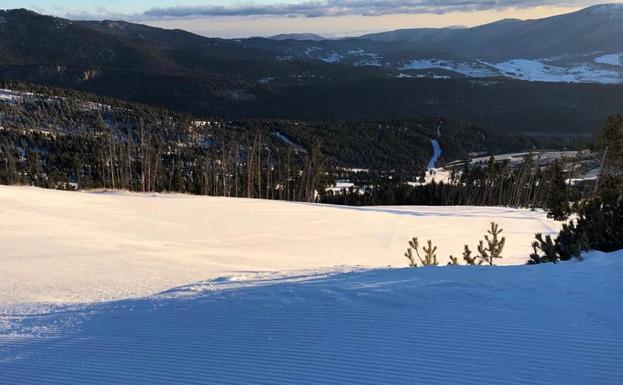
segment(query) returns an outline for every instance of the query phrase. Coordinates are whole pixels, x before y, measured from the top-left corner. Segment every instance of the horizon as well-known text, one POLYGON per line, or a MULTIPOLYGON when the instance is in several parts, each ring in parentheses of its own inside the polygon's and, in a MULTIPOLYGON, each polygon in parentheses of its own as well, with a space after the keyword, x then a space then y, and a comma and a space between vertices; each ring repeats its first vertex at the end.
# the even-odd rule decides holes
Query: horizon
POLYGON ((605 4, 623 4, 622 1, 607 2, 578 0, 564 1, 512 1, 493 4, 478 2, 448 2, 443 6, 437 6, 425 0, 412 1, 408 0, 384 3, 368 0, 347 1, 341 0, 330 0, 322 2, 283 0, 261 1, 250 3, 223 1, 190 0, 180 3, 168 0, 141 0, 128 4, 114 0, 110 1, 94 0, 87 6, 76 0, 67 0, 60 3, 49 0, 31 0, 27 2, 8 0, 3 9, 24 8, 39 13, 74 20, 120 20, 168 29, 180 29, 208 37, 231 38, 266 37, 282 34, 312 33, 328 38, 339 38, 393 30, 416 28, 430 28, 473 27, 511 18, 524 20, 544 18, 574 12, 587 7, 605 4))

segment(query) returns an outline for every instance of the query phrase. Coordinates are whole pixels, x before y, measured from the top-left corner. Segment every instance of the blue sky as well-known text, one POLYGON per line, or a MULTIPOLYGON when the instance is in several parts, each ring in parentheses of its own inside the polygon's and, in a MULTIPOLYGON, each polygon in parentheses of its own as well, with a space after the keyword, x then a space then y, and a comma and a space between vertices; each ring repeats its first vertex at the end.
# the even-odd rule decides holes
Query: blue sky
POLYGON ((123 19, 166 28, 180 28, 208 36, 239 37, 257 35, 261 36, 289 32, 312 32, 330 36, 341 35, 350 35, 367 32, 417 27, 472 26, 510 17, 523 19, 543 17, 573 11, 585 6, 601 3, 593 0, 240 0, 131 0, 0 0, 0 8, 27 8, 42 13, 73 19, 123 19))

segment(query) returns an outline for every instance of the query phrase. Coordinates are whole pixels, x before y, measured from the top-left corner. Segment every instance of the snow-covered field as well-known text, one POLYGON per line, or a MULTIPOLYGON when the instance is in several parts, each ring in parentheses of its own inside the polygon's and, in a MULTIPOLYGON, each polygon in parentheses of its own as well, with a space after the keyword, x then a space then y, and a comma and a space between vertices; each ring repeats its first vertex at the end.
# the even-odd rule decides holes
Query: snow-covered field
POLYGON ((474 246, 495 219, 505 231, 507 247, 502 264, 521 264, 527 259, 535 232, 552 233, 560 224, 545 218, 543 213, 503 208, 468 207, 385 207, 357 208, 259 200, 216 198, 169 194, 93 193, 69 192, 23 187, 0 186, 0 305, 30 302, 80 302, 108 300, 148 295, 201 280, 244 271, 276 271, 323 268, 338 266, 407 267, 407 261, 403 256, 410 238, 431 239, 438 245, 440 261, 445 263, 449 254, 460 256, 464 242, 474 246))
POLYGON ((553 58, 533 59, 513 59, 495 63, 480 61, 464 61, 437 59, 424 59, 412 60, 396 68, 406 70, 440 69, 450 71, 470 77, 483 78, 501 76, 530 81, 577 83, 594 83, 615 84, 623 82, 623 73, 621 73, 621 54, 606 54, 590 60, 583 58, 577 62, 557 64, 553 58))
POLYGON ((593 252, 584 263, 531 266, 388 269, 407 265, 403 254, 408 238, 414 235, 437 242, 440 256, 459 255, 464 242, 475 243, 493 219, 502 225, 508 238, 504 264, 521 264, 528 255, 534 232, 553 232, 559 226, 537 212, 499 208, 453 207, 390 207, 354 208, 267 201, 152 194, 64 192, 23 187, 0 187, 0 384, 411 384, 619 384, 623 374, 623 251, 609 255, 593 252))

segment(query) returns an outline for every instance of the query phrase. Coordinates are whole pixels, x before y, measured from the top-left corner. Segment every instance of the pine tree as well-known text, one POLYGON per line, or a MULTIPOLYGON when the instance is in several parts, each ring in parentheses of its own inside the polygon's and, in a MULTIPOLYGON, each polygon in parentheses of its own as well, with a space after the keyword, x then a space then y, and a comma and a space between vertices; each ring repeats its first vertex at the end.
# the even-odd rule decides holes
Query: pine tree
POLYGON ((465 262, 469 265, 480 265, 482 264, 482 260, 481 260, 476 257, 472 257, 472 252, 469 247, 468 245, 464 245, 463 258, 465 262))
MULTIPOLYGON (((414 256, 413 251, 414 249, 416 253, 418 253, 417 249, 418 247, 417 238, 412 238, 414 239, 408 242, 410 246, 405 253, 405 257, 409 260, 409 267, 413 268, 417 267, 417 262, 415 259, 415 254, 414 256)), ((418 257, 419 259, 419 254, 418 257)))
POLYGON ((552 165, 549 171, 550 177, 550 183, 549 192, 546 203, 546 207, 548 210, 548 217, 558 221, 566 220, 568 218, 570 210, 568 188, 562 168, 559 162, 555 161, 552 165))
POLYGON ((451 255, 449 257, 450 262, 449 260, 448 264, 449 266, 454 265, 454 266, 459 265, 458 258, 451 255))
POLYGON ((436 253, 437 249, 437 247, 432 245, 432 241, 428 239, 427 244, 427 246, 423 247, 424 255, 425 253, 424 261, 423 265, 428 266, 437 266, 438 264, 436 253))
POLYGON ((532 243, 533 252, 530 256, 530 260, 527 264, 554 263, 558 262, 559 259, 554 242, 552 241, 552 237, 548 234, 544 239, 541 233, 535 235, 536 241, 532 243))
POLYGON ((409 241, 409 247, 404 255, 409 261, 409 267, 413 268, 418 267, 416 256, 422 266, 438 266, 437 256, 436 255, 437 247, 432 245, 432 241, 430 240, 427 241, 427 246, 423 246, 422 250, 424 254, 424 257, 421 256, 419 252, 419 243, 418 238, 414 237, 413 239, 409 241))
POLYGON ((502 252, 504 248, 505 244, 505 237, 500 238, 500 234, 504 231, 494 222, 491 222, 491 227, 488 231, 488 235, 485 235, 485 241, 487 242, 487 246, 485 248, 484 242, 480 241, 478 246, 479 256, 483 262, 493 266, 496 259, 502 258, 502 252))

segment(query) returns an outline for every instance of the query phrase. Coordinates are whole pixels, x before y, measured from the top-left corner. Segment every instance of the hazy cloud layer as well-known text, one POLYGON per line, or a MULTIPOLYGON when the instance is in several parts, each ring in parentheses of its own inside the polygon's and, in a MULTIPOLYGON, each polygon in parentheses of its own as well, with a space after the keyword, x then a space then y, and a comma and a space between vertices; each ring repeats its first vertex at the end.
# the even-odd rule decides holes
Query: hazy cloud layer
POLYGON ((145 11, 142 16, 150 18, 157 18, 168 17, 172 18, 197 17, 266 16, 299 17, 319 17, 352 15, 367 16, 377 16, 393 14, 444 13, 459 11, 497 10, 512 8, 526 8, 538 6, 568 6, 585 5, 591 2, 583 0, 565 0, 561 1, 551 0, 335 0, 317 1, 313 0, 299 3, 251 4, 243 4, 227 6, 180 6, 164 8, 155 8, 145 11))

